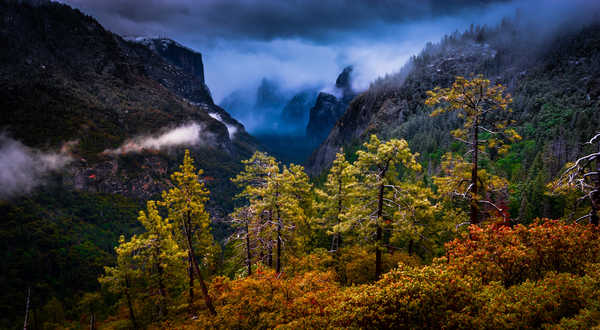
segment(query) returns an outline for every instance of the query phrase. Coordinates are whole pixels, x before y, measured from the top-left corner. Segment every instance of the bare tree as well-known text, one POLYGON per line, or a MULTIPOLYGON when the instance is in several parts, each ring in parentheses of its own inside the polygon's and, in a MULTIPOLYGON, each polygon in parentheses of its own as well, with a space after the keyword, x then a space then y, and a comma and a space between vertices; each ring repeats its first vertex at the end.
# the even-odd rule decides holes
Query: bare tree
POLYGON ((590 224, 598 225, 600 221, 599 217, 600 207, 600 131, 585 144, 595 146, 596 151, 589 154, 578 159, 573 163, 567 164, 567 168, 558 180, 554 183, 552 188, 556 191, 568 189, 578 189, 583 195, 578 201, 589 200, 591 207, 590 212, 576 220, 579 221, 589 217, 590 224))

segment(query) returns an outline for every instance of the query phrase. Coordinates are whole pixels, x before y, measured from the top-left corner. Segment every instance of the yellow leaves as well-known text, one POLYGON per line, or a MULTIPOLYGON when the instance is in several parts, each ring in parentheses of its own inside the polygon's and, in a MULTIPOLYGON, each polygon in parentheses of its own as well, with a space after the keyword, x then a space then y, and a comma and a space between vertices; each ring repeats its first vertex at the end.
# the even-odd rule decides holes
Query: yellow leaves
MULTIPOLYGON (((464 119, 464 123, 463 128, 452 131, 452 135, 461 140, 472 145, 479 145, 479 136, 476 137, 477 141, 472 141, 471 133, 473 129, 478 129, 483 126, 490 120, 488 114, 499 111, 510 112, 509 105, 512 101, 511 95, 505 92, 505 87, 500 84, 492 86, 490 80, 484 79, 482 75, 475 75, 468 79, 458 75, 450 88, 443 88, 437 87, 433 90, 427 92, 428 97, 425 101, 425 105, 432 107, 438 105, 429 116, 434 117, 446 112, 457 112, 457 116, 464 119)), ((522 139, 513 128, 502 133, 512 142, 522 139)), ((507 128, 507 121, 497 121, 492 123, 498 131, 507 128)), ((488 146, 491 148, 501 145, 496 140, 488 146)))
POLYGON ((513 129, 508 129, 504 131, 505 136, 512 142, 515 142, 520 140, 523 138, 513 129))
POLYGON ((510 149, 510 145, 504 144, 498 149, 498 153, 501 155, 504 155, 508 153, 510 149))

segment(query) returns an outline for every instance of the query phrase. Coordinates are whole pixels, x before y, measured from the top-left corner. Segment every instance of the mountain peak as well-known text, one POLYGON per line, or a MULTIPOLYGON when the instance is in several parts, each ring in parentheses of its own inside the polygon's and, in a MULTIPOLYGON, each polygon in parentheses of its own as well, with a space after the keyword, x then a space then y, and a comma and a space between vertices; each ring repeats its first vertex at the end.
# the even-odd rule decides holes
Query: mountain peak
POLYGON ((352 65, 345 67, 341 73, 339 75, 336 80, 336 87, 341 89, 344 90, 348 90, 352 88, 351 83, 353 67, 352 65))

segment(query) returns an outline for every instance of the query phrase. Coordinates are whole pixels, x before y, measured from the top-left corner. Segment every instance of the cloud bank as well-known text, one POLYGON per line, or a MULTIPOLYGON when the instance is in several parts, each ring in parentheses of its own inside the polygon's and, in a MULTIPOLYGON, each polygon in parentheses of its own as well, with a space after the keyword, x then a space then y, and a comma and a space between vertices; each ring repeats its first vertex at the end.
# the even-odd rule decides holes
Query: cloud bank
POLYGON ((233 91, 258 85, 262 78, 281 81, 284 88, 298 88, 309 85, 328 85, 346 65, 355 65, 354 89, 363 90, 377 77, 396 72, 413 55, 417 54, 428 42, 436 42, 445 34, 467 29, 471 23, 494 25, 507 16, 514 16, 517 8, 521 9, 524 18, 531 21, 536 28, 557 26, 562 22, 578 23, 580 14, 591 13, 600 9, 600 1, 593 0, 383 0, 250 0, 59 0, 74 6, 95 17, 108 28, 122 35, 166 36, 202 53, 205 61, 206 79, 217 104, 233 91))
POLYGON ((44 184, 46 176, 67 166, 73 160, 68 151, 77 142, 70 142, 65 144, 60 151, 54 152, 45 152, 27 147, 21 143, 4 135, 0 135, 0 198, 8 198, 28 193, 40 185, 44 184))

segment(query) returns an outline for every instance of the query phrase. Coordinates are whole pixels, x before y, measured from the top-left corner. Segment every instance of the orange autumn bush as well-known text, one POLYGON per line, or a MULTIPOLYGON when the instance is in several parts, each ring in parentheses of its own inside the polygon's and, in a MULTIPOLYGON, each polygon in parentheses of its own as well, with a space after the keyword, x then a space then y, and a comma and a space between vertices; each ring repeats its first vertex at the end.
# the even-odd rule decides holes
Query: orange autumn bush
POLYGON ((527 279, 540 279, 547 271, 566 272, 581 275, 587 263, 600 262, 600 241, 598 228, 588 225, 566 224, 562 222, 550 220, 541 220, 529 226, 518 225, 512 228, 505 226, 491 225, 486 227, 470 226, 469 235, 446 244, 447 254, 434 262, 439 265, 445 264, 448 269, 454 270, 459 273, 481 278, 484 283, 492 281, 499 281, 506 285, 517 284, 527 279))
MULTIPOLYGON (((211 287, 211 291, 218 314, 214 317, 205 315, 197 320, 197 324, 205 327, 246 329, 251 328, 272 328, 309 317, 316 319, 324 315, 325 307, 331 305, 339 289, 331 272, 307 272, 301 275, 289 277, 282 273, 278 275, 271 269, 258 269, 256 274, 242 279, 231 280, 225 277, 218 277, 213 280, 211 287)), ((313 324, 317 324, 321 321, 314 321, 313 324)))
MULTIPOLYGON (((337 274, 320 270, 331 268, 335 261, 327 252, 299 259, 290 264, 290 272, 278 275, 271 270, 260 269, 250 277, 233 280, 222 277, 215 278, 210 287, 218 314, 216 318, 204 313, 190 326, 208 328, 270 328, 293 329, 308 328, 393 329, 430 328, 511 329, 515 328, 586 329, 600 326, 600 261, 598 256, 599 238, 596 227, 548 221, 541 221, 528 226, 507 227, 494 225, 470 228, 470 234, 447 244, 447 256, 436 260, 432 265, 420 266, 402 261, 396 268, 385 274, 381 280, 368 284, 345 286, 339 284, 337 274)), ((357 248, 354 255, 360 264, 360 252, 357 248)))
POLYGON ((524 328, 590 328, 600 324, 600 263, 598 256, 599 238, 595 227, 572 224, 568 225, 554 221, 542 221, 529 226, 503 227, 498 226, 470 227, 470 234, 447 245, 447 257, 438 259, 430 266, 418 267, 402 266, 386 274, 383 279, 375 283, 346 289, 339 302, 326 309, 333 327, 356 328, 468 328, 495 329, 524 328))

